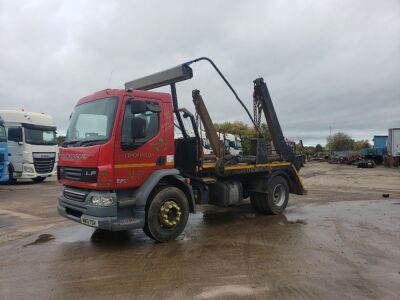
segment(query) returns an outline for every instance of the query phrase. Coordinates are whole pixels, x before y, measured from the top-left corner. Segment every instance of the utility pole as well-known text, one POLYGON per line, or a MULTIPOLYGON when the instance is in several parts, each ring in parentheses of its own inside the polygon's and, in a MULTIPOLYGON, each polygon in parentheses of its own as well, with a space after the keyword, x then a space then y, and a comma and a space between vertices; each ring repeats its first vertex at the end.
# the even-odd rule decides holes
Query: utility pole
POLYGON ((331 132, 332 129, 330 125, 329 127, 330 132, 329 137, 329 154, 331 157, 331 149, 332 145, 331 132))

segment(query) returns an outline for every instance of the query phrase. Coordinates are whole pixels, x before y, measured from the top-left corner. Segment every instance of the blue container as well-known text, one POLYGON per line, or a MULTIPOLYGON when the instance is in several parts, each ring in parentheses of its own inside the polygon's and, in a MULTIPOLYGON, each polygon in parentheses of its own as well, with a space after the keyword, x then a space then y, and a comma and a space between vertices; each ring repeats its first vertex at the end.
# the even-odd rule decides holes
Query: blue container
POLYGON ((369 158, 386 155, 387 153, 387 148, 385 147, 383 148, 364 148, 360 150, 361 156, 365 158, 369 158))
POLYGON ((373 141, 374 143, 373 148, 387 148, 387 142, 388 136, 374 136, 373 141))

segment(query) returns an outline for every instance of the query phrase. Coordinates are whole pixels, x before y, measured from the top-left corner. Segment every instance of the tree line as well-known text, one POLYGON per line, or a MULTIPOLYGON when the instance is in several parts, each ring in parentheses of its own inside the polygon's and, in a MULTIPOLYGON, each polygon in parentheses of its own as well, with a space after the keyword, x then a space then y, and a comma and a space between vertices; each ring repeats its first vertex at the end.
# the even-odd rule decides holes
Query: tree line
POLYGON ((342 132, 338 132, 326 138, 327 142, 324 148, 321 144, 317 144, 314 148, 313 146, 305 147, 305 152, 312 155, 313 154, 323 152, 346 151, 358 151, 364 148, 371 148, 371 145, 368 140, 355 140, 351 138, 348 134, 342 132))

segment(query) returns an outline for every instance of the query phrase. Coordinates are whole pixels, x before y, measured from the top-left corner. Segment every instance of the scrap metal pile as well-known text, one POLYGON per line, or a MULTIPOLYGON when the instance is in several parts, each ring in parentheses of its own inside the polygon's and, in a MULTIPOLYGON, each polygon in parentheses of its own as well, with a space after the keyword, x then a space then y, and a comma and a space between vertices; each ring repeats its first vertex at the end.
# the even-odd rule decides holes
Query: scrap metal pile
POLYGON ((351 151, 336 151, 328 161, 331 164, 339 164, 354 165, 358 167, 359 168, 373 168, 377 165, 374 161, 374 160, 362 158, 359 152, 351 151))

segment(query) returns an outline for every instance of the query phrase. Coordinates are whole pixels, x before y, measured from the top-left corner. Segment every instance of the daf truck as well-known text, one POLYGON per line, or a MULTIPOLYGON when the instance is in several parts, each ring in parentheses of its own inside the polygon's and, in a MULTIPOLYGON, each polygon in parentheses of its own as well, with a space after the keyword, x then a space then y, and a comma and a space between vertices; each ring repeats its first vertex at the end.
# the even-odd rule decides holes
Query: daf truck
POLYGON ((275 146, 280 156, 268 157, 265 138, 248 110, 216 65, 209 58, 200 58, 167 70, 128 82, 123 89, 108 89, 93 93, 79 100, 73 111, 64 144, 60 149, 58 171, 58 180, 63 186, 58 198, 58 212, 66 218, 94 228, 113 231, 140 229, 156 241, 163 242, 174 239, 181 234, 187 224, 189 213, 195 213, 197 205, 210 204, 226 207, 240 203, 248 197, 252 206, 258 213, 281 214, 286 209, 290 193, 302 195, 305 191, 298 172, 301 166, 290 147, 286 144, 266 85, 262 78, 256 79, 253 84, 254 105, 263 111, 275 146), (251 155, 243 156, 225 155, 224 151, 217 152, 219 139, 205 108, 198 89, 193 91, 193 99, 200 109, 200 115, 215 153, 213 161, 204 159, 198 126, 194 126, 194 137, 188 135, 182 118, 188 118, 195 125, 195 117, 189 110, 178 106, 176 82, 191 79, 193 75, 190 64, 202 60, 209 61, 234 94, 249 116, 259 134, 252 142, 251 155), (174 114, 183 137, 174 140, 174 114), (154 92, 150 90, 170 85, 171 93, 154 92))
POLYGON ((7 132, 7 140, 9 156, 8 177, 8 183, 12 184, 21 179, 30 179, 36 182, 43 182, 47 177, 56 175, 57 168, 58 150, 56 134, 56 129, 53 118, 48 114, 14 110, 0 110, 0 114, 4 120, 4 125, 7 132))

